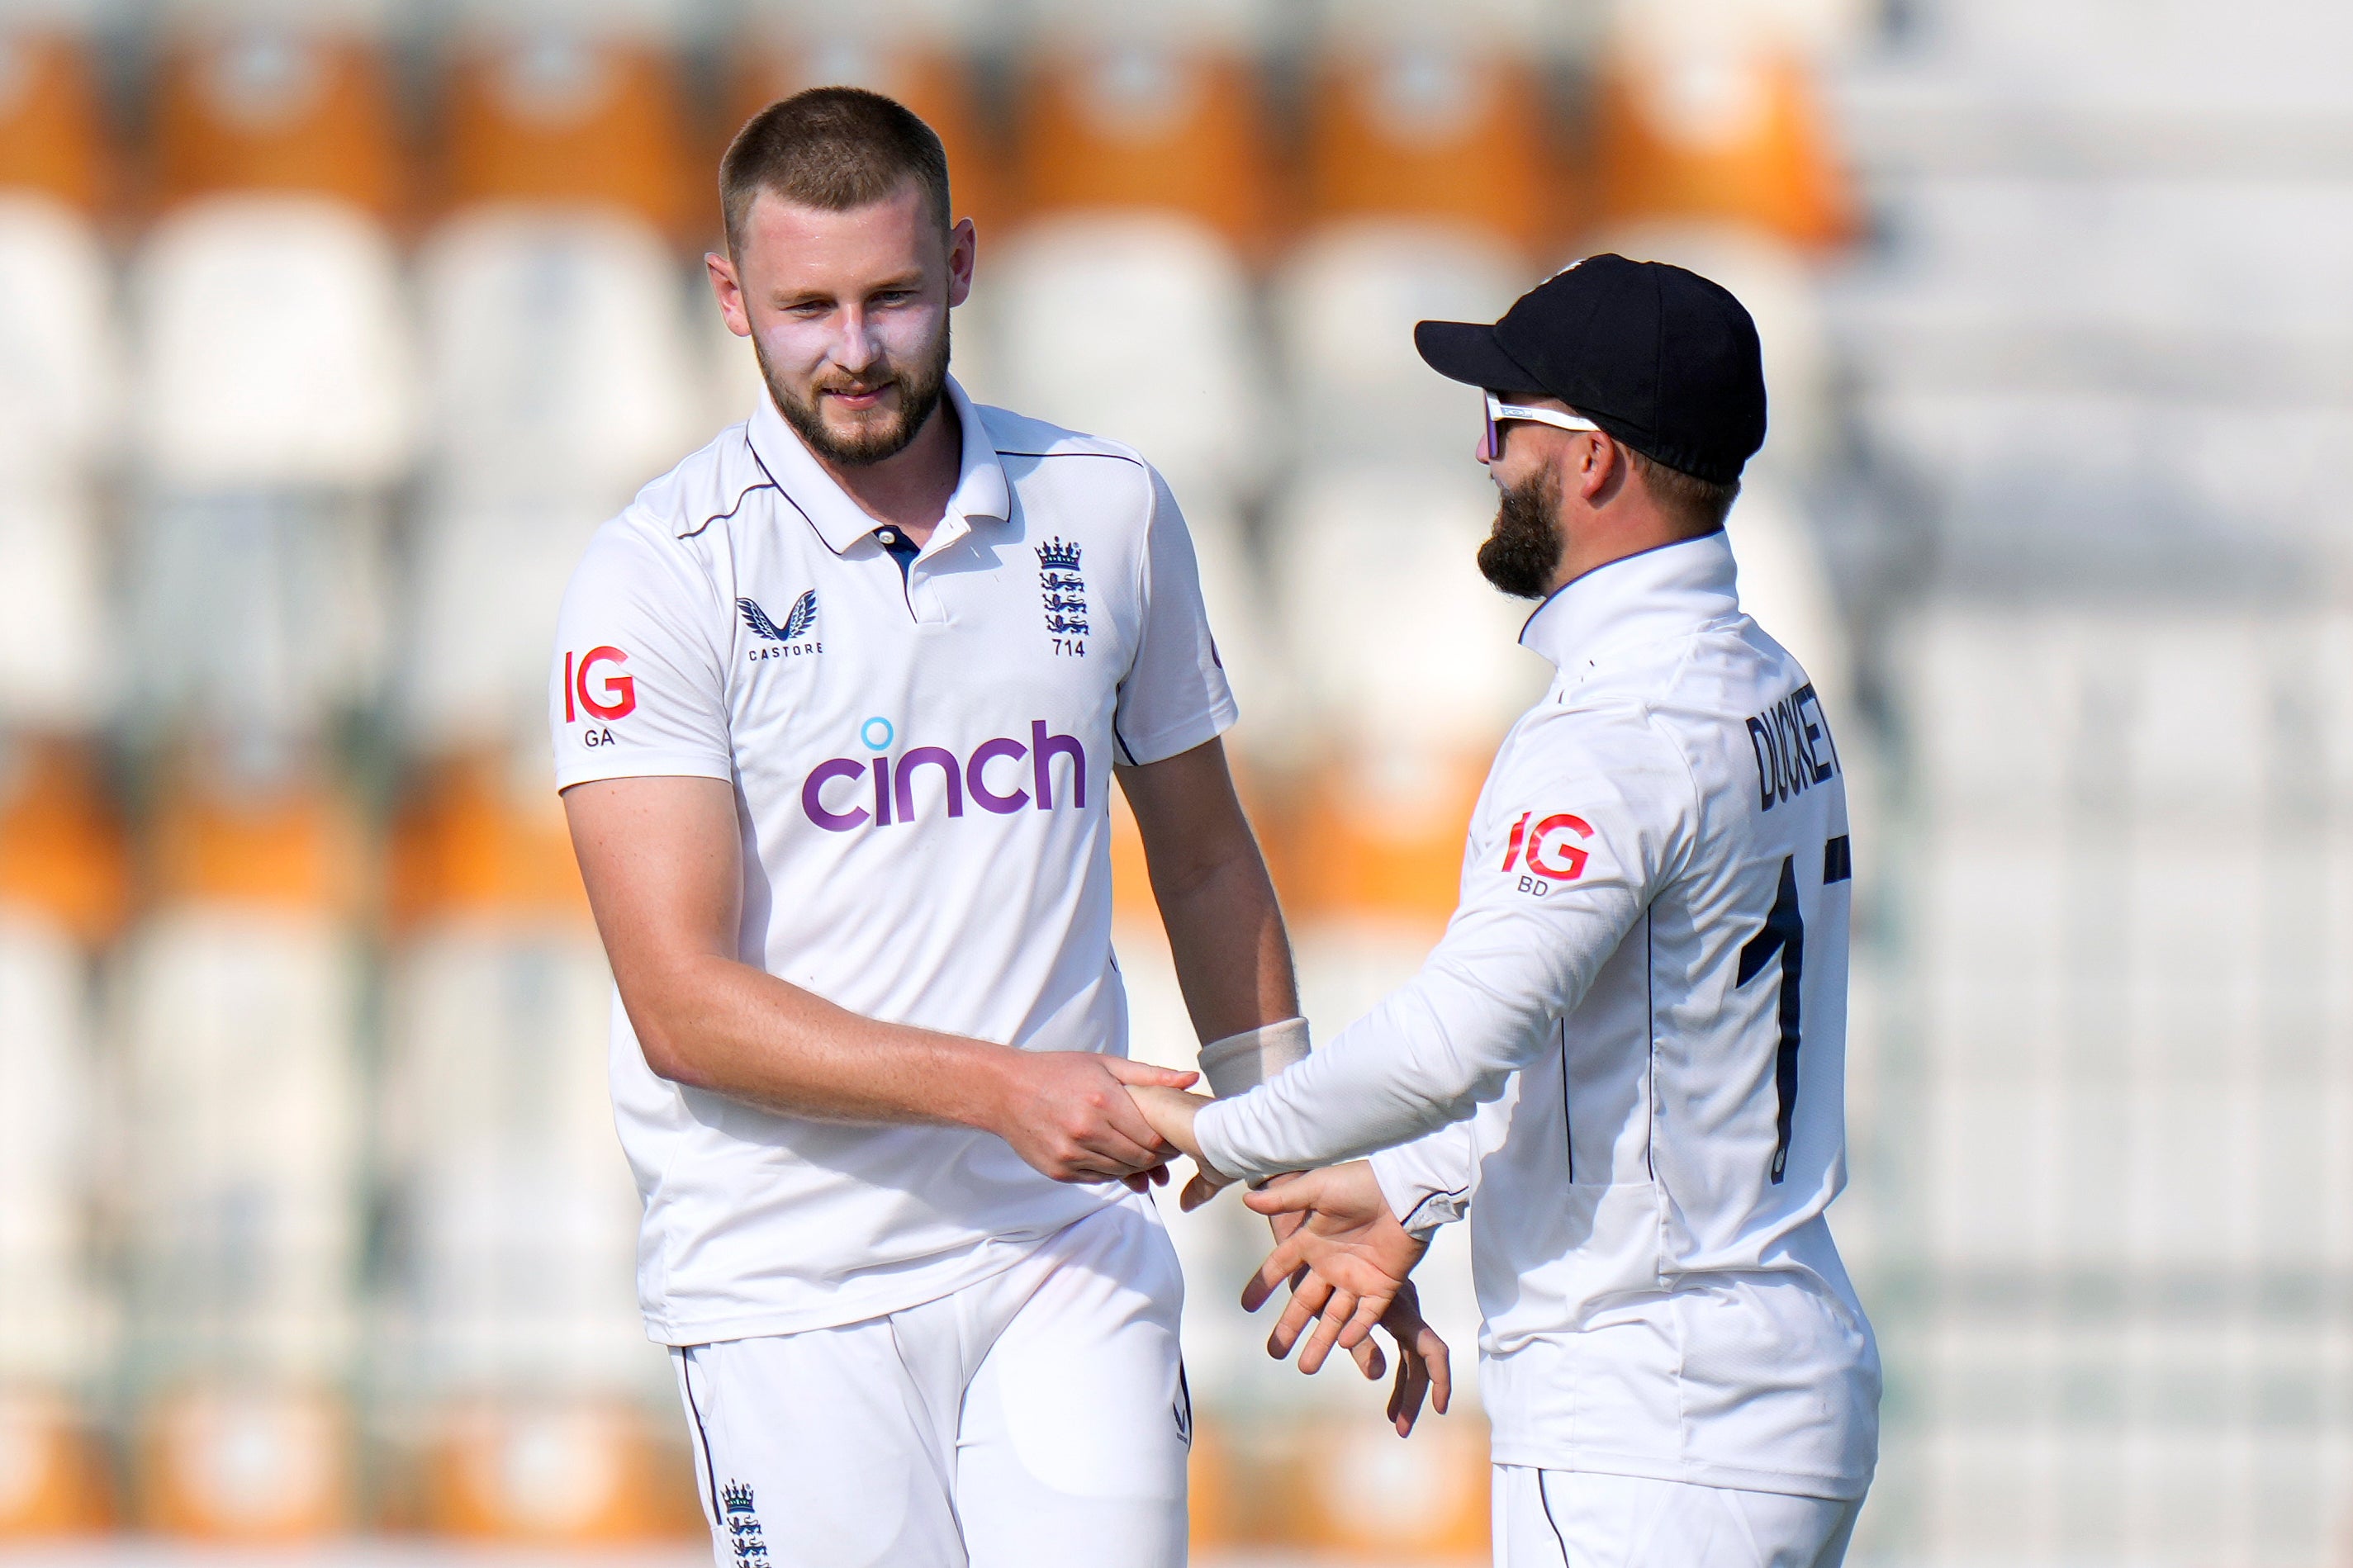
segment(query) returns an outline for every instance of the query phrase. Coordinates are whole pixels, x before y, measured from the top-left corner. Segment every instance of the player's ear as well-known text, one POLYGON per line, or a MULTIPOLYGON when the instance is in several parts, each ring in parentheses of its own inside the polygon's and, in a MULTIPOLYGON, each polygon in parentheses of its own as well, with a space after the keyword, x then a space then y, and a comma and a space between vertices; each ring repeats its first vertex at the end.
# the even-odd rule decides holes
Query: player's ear
POLYGON ((969 217, 957 221, 948 237, 948 302, 951 307, 959 306, 968 299, 974 278, 976 257, 976 229, 969 217))
POLYGON ((737 336, 749 337, 753 330, 748 316, 748 303, 744 297, 736 266, 731 257, 713 251, 705 254, 706 271, 723 319, 731 331, 737 336))
POLYGON ((1571 486, 1579 499, 1589 505, 1603 500, 1609 485, 1616 456, 1609 437, 1597 431, 1572 435, 1563 464, 1571 486))

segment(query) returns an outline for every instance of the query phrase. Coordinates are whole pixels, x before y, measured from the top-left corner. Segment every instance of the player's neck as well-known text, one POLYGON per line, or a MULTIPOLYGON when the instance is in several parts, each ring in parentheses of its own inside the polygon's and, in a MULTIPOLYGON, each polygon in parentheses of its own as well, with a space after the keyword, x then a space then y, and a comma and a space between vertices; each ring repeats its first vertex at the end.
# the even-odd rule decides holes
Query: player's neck
POLYGON ((1549 594, 1606 564, 1702 535, 1700 531, 1643 498, 1632 501, 1562 517, 1564 545, 1558 564, 1546 590, 1549 594))
POLYGON ((853 466, 838 464, 813 451, 817 460, 860 508, 879 522, 896 526, 919 546, 927 543, 958 483, 962 468, 963 431, 951 400, 943 397, 911 443, 892 457, 875 463, 853 466))

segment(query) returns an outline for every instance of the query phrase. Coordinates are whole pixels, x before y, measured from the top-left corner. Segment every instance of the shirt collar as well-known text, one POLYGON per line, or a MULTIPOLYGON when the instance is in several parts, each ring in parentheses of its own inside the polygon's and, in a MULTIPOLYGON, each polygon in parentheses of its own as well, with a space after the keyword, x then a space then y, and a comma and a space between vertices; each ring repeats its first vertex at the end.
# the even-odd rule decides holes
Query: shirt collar
MULTIPOLYGON (((831 550, 840 555, 884 524, 866 512, 821 466, 777 409, 771 396, 764 393, 749 425, 749 440, 756 458, 785 496, 802 512, 831 550)), ((960 424, 963 453, 958 483, 923 553, 931 554, 969 533, 973 518, 1006 519, 1009 514, 1009 490, 1000 459, 969 397, 952 376, 946 382, 945 399, 960 424)))
POLYGON ((1529 616, 1519 642, 1562 668, 1620 647, 1678 635, 1738 612, 1735 559, 1725 532, 1718 531, 1648 549, 1592 569, 1556 590, 1529 616))

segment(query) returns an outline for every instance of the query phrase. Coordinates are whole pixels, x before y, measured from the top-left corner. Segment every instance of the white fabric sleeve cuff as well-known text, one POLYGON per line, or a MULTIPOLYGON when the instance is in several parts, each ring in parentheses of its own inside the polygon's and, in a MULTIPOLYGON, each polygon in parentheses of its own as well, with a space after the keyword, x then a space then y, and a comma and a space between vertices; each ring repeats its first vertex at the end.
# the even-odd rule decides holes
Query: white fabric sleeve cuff
POLYGON ((1425 1237, 1442 1225, 1461 1220, 1470 1205, 1469 1185, 1454 1190, 1442 1185, 1445 1179, 1429 1168, 1428 1163, 1417 1156, 1420 1144, 1406 1144, 1368 1156, 1372 1173, 1386 1202, 1404 1230, 1418 1238, 1425 1237))
POLYGON ((1225 1100, 1246 1092, 1273 1079, 1311 1053, 1310 1028, 1305 1017, 1293 1017, 1226 1037, 1201 1047, 1198 1057, 1199 1067, 1214 1096, 1225 1100))

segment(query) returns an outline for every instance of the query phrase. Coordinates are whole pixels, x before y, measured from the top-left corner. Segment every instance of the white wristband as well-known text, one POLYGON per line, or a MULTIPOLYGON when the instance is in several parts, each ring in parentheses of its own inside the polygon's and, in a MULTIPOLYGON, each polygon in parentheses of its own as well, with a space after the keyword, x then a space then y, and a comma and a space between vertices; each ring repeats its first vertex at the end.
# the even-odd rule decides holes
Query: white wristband
POLYGON ((1232 1098, 1270 1080, 1311 1053, 1309 1024, 1304 1017, 1293 1017, 1220 1038, 1200 1047, 1198 1064, 1214 1095, 1219 1099, 1232 1098))

